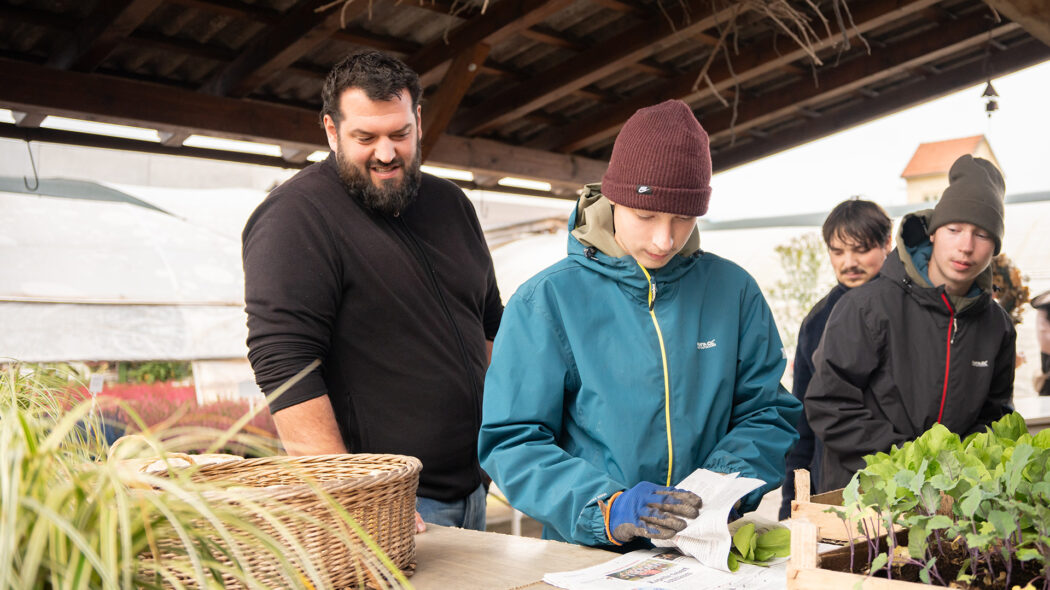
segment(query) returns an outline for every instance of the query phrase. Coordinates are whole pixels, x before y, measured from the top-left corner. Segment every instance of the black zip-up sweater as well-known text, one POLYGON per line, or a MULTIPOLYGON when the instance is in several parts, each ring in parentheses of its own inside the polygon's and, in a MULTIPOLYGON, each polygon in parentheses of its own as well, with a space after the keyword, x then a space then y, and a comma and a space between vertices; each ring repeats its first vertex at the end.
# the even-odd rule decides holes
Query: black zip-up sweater
POLYGON ((494 339, 503 312, 491 260, 474 208, 456 185, 424 173, 417 199, 397 218, 369 211, 343 187, 332 156, 326 161, 311 165, 274 190, 250 217, 242 235, 249 356, 259 385, 268 395, 312 361, 321 358, 322 366, 270 403, 272 412, 328 394, 349 452, 408 454, 419 458, 423 464, 418 495, 445 501, 462 499, 482 482, 476 448, 487 359, 485 341, 494 339))
MULTIPOLYGON (((800 326, 793 366, 793 379, 792 394, 800 401, 804 401, 804 395, 814 372, 812 357, 819 343, 831 312, 837 302, 849 289, 841 283, 837 283, 824 298, 817 302, 804 319, 800 326)), ((799 440, 786 457, 786 474, 782 490, 782 502, 778 517, 782 520, 790 517, 791 502, 795 499, 795 469, 809 469, 812 489, 819 489, 820 473, 823 449, 803 413, 800 417, 797 429, 799 433, 799 440)))
POLYGON ((890 447, 914 439, 938 422, 962 437, 980 430, 1010 411, 1014 377, 1016 331, 1007 313, 991 299, 990 271, 977 278, 983 292, 973 297, 952 299, 942 287, 933 288, 919 283, 906 266, 912 264, 906 249, 928 239, 925 222, 928 212, 907 215, 902 221, 896 249, 890 254, 877 278, 844 294, 832 311, 814 359, 815 372, 805 393, 805 409, 811 428, 825 446, 820 484, 823 491, 844 487, 863 465, 863 455, 888 451, 890 447))

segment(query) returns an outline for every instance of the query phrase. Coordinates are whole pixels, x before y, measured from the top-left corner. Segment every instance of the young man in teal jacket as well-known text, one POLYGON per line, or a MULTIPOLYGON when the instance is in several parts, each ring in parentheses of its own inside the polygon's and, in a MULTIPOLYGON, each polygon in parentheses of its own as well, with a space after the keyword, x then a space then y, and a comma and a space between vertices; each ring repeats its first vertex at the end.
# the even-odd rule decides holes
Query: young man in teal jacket
POLYGON ((529 280, 514 294, 504 313, 486 379, 478 453, 483 467, 516 508, 544 523, 544 537, 588 545, 614 545, 670 537, 703 507, 700 497, 670 487, 699 468, 760 479, 767 483, 742 499, 740 512, 749 511, 784 478, 785 456, 798 437, 795 427, 802 405, 779 384, 786 362, 772 315, 757 284, 740 266, 700 249, 696 217, 706 213, 710 194, 711 162, 707 135, 685 102, 669 101, 637 111, 619 132, 602 185, 589 185, 569 221, 568 257, 529 280))

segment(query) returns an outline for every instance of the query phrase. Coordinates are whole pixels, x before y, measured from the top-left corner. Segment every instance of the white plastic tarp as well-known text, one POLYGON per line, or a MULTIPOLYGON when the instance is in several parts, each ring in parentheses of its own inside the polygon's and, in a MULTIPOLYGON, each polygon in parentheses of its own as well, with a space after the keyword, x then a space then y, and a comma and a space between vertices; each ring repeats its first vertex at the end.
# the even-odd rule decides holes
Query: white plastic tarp
MULTIPOLYGON (((0 357, 32 362, 82 360, 186 360, 206 358, 244 358, 246 337, 239 232, 251 208, 242 207, 242 214, 229 216, 200 214, 193 220, 131 203, 0 192, 0 357), (226 227, 207 226, 221 221, 226 227)), ((257 202, 265 195, 259 190, 249 197, 257 202)), ((158 206, 178 204, 173 193, 171 200, 158 206)), ((207 198, 222 199, 218 193, 207 198)))

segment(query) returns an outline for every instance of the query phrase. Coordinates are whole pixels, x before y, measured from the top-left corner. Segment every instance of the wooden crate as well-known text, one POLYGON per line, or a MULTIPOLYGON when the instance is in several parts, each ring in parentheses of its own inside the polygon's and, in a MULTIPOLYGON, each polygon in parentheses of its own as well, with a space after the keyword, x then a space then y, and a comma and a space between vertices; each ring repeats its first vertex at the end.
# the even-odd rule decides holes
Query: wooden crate
MULTIPOLYGON (((796 496, 791 505, 791 519, 796 520, 805 520, 817 526, 817 537, 822 543, 847 544, 851 539, 862 540, 865 536, 858 532, 855 519, 847 522, 827 509, 835 507, 841 508, 843 503, 843 490, 839 489, 811 496, 809 470, 799 469, 795 471, 795 482, 796 496)), ((876 516, 872 512, 869 516, 876 516)))
MULTIPOLYGON (((818 555, 817 551, 818 525, 802 519, 792 522, 791 555, 787 569, 787 590, 930 590, 931 586, 909 582, 876 578, 849 572, 850 547, 844 547, 818 555)), ((855 554, 855 563, 866 563, 867 543, 857 543, 854 548, 855 554)))

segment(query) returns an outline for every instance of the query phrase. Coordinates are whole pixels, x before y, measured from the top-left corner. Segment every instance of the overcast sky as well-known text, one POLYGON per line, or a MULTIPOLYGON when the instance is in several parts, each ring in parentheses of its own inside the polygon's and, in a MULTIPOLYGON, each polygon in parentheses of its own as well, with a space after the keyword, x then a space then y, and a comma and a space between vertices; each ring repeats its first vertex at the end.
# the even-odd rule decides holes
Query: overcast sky
POLYGON ((712 181, 713 191, 707 219, 728 219, 830 210, 838 202, 852 195, 861 195, 885 205, 904 204, 906 183, 899 176, 920 143, 983 134, 987 136, 993 151, 1003 168, 1008 195, 1050 190, 1050 61, 992 81, 999 96, 999 110, 989 118, 984 111, 983 84, 740 167, 715 175, 712 181))

